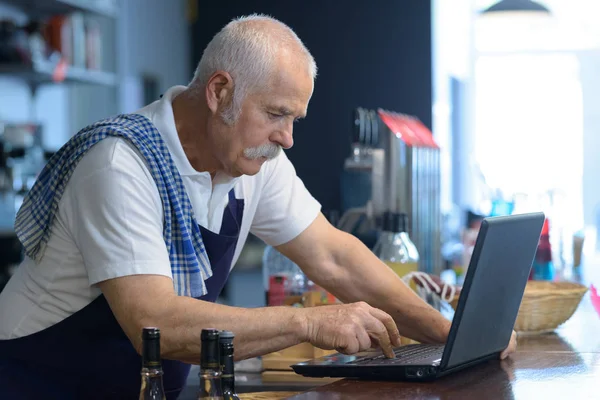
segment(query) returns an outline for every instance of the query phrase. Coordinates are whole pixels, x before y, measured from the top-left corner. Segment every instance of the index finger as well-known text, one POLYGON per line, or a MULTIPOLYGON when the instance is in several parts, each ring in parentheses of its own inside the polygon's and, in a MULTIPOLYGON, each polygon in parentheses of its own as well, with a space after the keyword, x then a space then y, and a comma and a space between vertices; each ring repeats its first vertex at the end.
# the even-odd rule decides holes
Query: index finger
POLYGON ((401 346, 401 336, 399 332, 396 324, 392 317, 388 314, 381 310, 373 307, 370 311, 373 316, 382 322, 386 329, 392 344, 395 348, 401 346))
POLYGON ((368 329, 369 336, 370 336, 376 340, 382 350, 385 357, 390 358, 394 358, 396 357, 392 347, 388 333, 384 325, 380 321, 376 320, 375 324, 379 326, 372 329, 368 329))
MULTIPOLYGON (((382 319, 378 318, 377 319, 377 315, 373 315, 374 319, 374 326, 369 328, 368 330, 371 336, 374 336, 382 350, 384 354, 387 358, 395 358, 395 353, 394 353, 388 328, 382 319)), ((382 312, 384 315, 388 315, 382 312)))

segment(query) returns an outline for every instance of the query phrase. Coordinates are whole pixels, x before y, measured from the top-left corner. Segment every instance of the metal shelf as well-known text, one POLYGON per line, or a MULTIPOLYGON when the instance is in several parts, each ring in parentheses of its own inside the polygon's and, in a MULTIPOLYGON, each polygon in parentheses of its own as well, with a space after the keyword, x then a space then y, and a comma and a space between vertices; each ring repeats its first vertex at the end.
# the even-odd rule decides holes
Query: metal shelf
POLYGON ((9 75, 20 78, 34 88, 42 84, 55 83, 74 83, 93 84, 107 86, 115 86, 117 79, 115 74, 103 71, 86 69, 70 66, 67 67, 64 80, 58 82, 53 79, 53 75, 55 68, 55 64, 51 62, 46 61, 33 64, 35 65, 13 64, 0 64, 0 75, 9 75))
POLYGON ((0 3, 9 4, 22 10, 31 16, 46 16, 60 14, 66 14, 78 11, 96 14, 106 17, 113 18, 117 17, 118 9, 113 7, 100 5, 93 0, 0 0, 0 3))

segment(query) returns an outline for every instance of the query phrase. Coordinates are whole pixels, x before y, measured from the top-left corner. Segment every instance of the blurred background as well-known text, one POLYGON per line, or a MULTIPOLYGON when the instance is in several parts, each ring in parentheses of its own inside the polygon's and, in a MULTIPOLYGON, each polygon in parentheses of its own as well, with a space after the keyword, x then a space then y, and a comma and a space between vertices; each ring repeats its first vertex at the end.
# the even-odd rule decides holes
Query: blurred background
MULTIPOLYGON (((315 57, 319 71, 307 118, 295 126, 295 146, 287 152, 303 182, 320 203, 331 222, 361 239, 401 275, 417 269, 459 283, 465 273, 478 224, 484 216, 542 210, 548 218, 545 240, 541 240, 532 279, 554 279, 579 275, 582 264, 596 255, 600 215, 600 129, 600 3, 596 0, 494 0, 325 0, 307 0, 297 3, 268 0, 230 0, 226 2, 197 0, 0 0, 0 288, 21 260, 21 250, 12 230, 15 213, 46 159, 80 129, 100 118, 123 112, 131 112, 156 99, 171 85, 187 84, 207 42, 233 17, 260 12, 276 17, 292 27, 315 57)), ((231 305, 260 306, 269 302, 268 291, 281 282, 270 278, 285 275, 287 291, 311 286, 295 267, 251 236, 220 300, 231 305)))

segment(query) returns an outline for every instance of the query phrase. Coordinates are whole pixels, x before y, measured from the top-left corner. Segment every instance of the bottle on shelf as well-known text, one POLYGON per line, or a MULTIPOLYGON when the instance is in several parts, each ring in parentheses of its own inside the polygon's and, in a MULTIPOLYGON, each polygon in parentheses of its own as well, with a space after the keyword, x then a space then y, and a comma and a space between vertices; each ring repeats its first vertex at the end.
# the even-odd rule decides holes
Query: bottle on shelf
POLYGON ((220 365, 219 348, 219 331, 215 329, 203 329, 201 333, 201 357, 199 377, 200 381, 200 385, 197 398, 204 400, 223 400, 222 387, 222 374, 220 365))
POLYGON ((160 332, 159 328, 151 327, 143 328, 142 335, 143 344, 142 347, 142 357, 141 384, 139 400, 166 400, 163 384, 163 373, 160 355, 160 332))
POLYGON ((239 396, 236 394, 235 387, 234 360, 234 344, 233 346, 234 334, 230 331, 220 331, 219 338, 220 362, 222 373, 221 379, 223 396, 223 400, 239 400, 239 396))
MULTIPOLYGON (((302 296, 307 292, 321 292, 322 302, 332 304, 337 302, 337 299, 330 293, 316 284, 307 277, 300 267, 272 246, 268 245, 264 248, 262 263, 263 282, 265 293, 265 304, 268 306, 278 306, 286 304, 298 306, 302 296)), ((335 210, 323 211, 323 213, 332 225, 336 226, 339 219, 339 211, 335 210)))
POLYGON ((546 218, 544 222, 532 268, 532 280, 545 280, 552 281, 554 278, 554 266, 552 256, 552 249, 550 241, 550 221, 546 218))
POLYGON ((263 255, 263 282, 265 291, 266 305, 271 306, 283 305, 287 297, 294 296, 301 296, 306 291, 310 284, 307 278, 301 269, 292 261, 272 246, 266 246, 263 255))
POLYGON ((419 255, 416 247, 408 235, 408 216, 404 213, 398 213, 386 211, 383 216, 383 229, 373 250, 373 252, 401 278, 411 272, 418 271, 419 255))

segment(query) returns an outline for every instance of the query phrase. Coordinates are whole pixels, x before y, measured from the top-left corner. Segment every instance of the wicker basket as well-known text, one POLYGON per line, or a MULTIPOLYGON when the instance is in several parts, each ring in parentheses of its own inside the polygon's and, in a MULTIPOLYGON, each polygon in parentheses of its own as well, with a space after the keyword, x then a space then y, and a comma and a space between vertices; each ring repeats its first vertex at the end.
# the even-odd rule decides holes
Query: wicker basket
MULTIPOLYGON (((554 330, 572 316, 579 304, 583 296, 587 292, 587 287, 576 283, 568 282, 528 281, 518 314, 514 329, 519 333, 524 334, 533 334, 549 332, 554 330)), ((458 303, 458 296, 450 303, 455 310, 458 303)))

